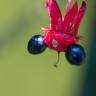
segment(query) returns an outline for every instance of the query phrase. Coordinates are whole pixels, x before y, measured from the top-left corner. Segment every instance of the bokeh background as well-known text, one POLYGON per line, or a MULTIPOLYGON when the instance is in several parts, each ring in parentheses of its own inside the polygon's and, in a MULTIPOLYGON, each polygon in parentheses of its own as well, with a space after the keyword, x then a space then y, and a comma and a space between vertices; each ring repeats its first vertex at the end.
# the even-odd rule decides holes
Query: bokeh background
MULTIPOLYGON (((38 34, 43 34, 42 30, 41 32, 41 27, 48 26, 49 26, 49 18, 44 6, 45 0, 0 0, 0 96, 96 96, 96 92, 95 94, 96 88, 96 53, 96 43, 95 24, 96 20, 94 11, 95 7, 94 6, 96 3, 92 0, 88 0, 87 9, 85 17, 82 22, 79 29, 79 35, 81 35, 84 37, 85 41, 80 40, 80 42, 85 49, 87 54, 86 60, 84 62, 81 66, 73 66, 67 62, 66 57, 65 59, 64 53, 61 53, 60 58, 60 60, 58 68, 54 68, 53 64, 56 62, 57 58, 57 54, 55 51, 48 49, 42 54, 35 56, 29 54, 27 50, 27 45, 29 40, 33 35, 38 34)), ((58 3, 61 9, 63 16, 65 12, 65 10, 66 0, 57 0, 58 3)), ((82 0, 78 0, 80 6, 82 0)))

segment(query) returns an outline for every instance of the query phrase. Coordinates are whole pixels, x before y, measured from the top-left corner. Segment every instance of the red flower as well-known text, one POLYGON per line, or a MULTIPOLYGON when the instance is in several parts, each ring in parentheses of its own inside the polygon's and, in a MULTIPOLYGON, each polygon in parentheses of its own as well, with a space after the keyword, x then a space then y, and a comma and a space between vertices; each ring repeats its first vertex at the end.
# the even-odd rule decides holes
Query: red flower
POLYGON ((77 1, 75 2, 73 6, 72 7, 72 3, 71 0, 68 0, 67 6, 66 9, 66 13, 64 17, 62 17, 61 12, 56 1, 57 0, 49 0, 49 3, 48 0, 47 0, 45 5, 46 5, 47 10, 50 17, 50 27, 48 28, 42 28, 45 33, 44 39, 45 37, 45 42, 49 48, 55 49, 57 51, 66 51, 67 47, 71 44, 79 42, 78 41, 78 37, 80 36, 77 36, 78 29, 81 21, 85 13, 86 9, 86 0, 83 0, 82 3, 82 4, 79 10, 78 9, 78 5, 77 1))

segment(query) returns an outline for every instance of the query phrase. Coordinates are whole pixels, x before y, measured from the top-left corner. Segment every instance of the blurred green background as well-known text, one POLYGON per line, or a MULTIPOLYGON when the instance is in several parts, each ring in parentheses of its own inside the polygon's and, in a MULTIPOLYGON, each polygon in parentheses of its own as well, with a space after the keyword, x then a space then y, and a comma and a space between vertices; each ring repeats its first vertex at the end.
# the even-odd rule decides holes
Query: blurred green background
MULTIPOLYGON (((92 22, 93 14, 93 2, 88 0, 87 9, 86 15, 81 24, 79 30, 79 34, 83 36, 86 41, 87 42, 81 41, 80 41, 86 50, 87 56, 86 60, 85 60, 83 65, 78 67, 79 66, 73 66, 68 63, 64 55, 64 53, 61 53, 60 58, 60 60, 58 68, 54 68, 53 64, 56 62, 57 57, 57 53, 53 50, 47 49, 43 54, 35 56, 31 55, 27 52, 27 44, 32 35, 39 34, 43 34, 42 30, 41 32, 41 27, 49 26, 49 18, 47 12, 44 7, 45 0, 0 0, 0 96, 80 96, 82 95, 83 87, 84 83, 85 85, 85 79, 88 67, 87 64, 90 57, 90 52, 91 38, 92 34, 90 31, 92 30, 92 26, 93 20, 92 22)), ((64 15, 65 9, 66 0, 57 0, 59 4, 62 11, 62 15, 63 13, 64 15)), ((79 4, 80 5, 82 1, 83 0, 78 0, 79 4)), ((90 95, 85 95, 88 96, 92 96, 90 95)))

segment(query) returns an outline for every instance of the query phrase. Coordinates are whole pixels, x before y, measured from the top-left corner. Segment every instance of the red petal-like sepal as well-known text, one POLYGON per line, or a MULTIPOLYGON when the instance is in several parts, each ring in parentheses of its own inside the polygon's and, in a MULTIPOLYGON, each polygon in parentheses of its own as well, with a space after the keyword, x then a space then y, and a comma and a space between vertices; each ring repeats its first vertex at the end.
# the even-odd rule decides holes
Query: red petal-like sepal
POLYGON ((83 18, 85 14, 86 8, 86 3, 87 2, 83 1, 78 13, 78 15, 76 21, 74 23, 74 30, 72 31, 77 32, 78 32, 78 30, 80 23, 83 18))
POLYGON ((71 32, 72 28, 72 27, 77 15, 78 15, 78 6, 77 2, 73 5, 72 9, 69 10, 66 14, 64 18, 63 25, 64 33, 73 34, 72 30, 71 32))
POLYGON ((61 24, 62 20, 62 16, 58 5, 56 1, 57 0, 50 0, 48 1, 50 2, 46 1, 46 5, 45 5, 48 11, 48 13, 50 17, 50 22, 51 20, 50 25, 50 29, 55 31, 56 30, 59 28, 61 28, 59 27, 63 24, 61 24))

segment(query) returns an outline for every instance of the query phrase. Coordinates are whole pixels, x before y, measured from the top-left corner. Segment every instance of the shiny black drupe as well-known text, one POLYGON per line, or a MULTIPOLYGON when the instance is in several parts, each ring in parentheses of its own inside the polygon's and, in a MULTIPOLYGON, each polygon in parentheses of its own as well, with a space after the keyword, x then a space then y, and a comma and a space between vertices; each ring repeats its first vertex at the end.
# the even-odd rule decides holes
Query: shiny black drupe
POLYGON ((29 40, 27 48, 29 52, 29 53, 34 54, 39 54, 43 52, 46 48, 46 46, 44 42, 44 37, 40 35, 36 35, 34 36, 29 40))
POLYGON ((80 65, 84 59, 86 54, 85 53, 84 49, 81 45, 77 44, 72 44, 74 45, 69 46, 69 48, 68 48, 66 53, 65 54, 66 57, 69 62, 70 63, 74 65, 80 65))

